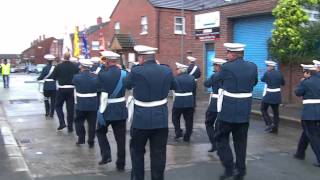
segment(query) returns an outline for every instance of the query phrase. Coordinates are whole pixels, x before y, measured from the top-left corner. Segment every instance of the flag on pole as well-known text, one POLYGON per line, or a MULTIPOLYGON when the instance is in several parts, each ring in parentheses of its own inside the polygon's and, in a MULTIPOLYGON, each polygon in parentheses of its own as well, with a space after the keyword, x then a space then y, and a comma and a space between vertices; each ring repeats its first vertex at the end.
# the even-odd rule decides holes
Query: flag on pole
POLYGON ((72 54, 72 45, 70 36, 68 32, 67 31, 67 27, 66 30, 64 34, 63 43, 63 54, 67 53, 68 52, 69 52, 71 56, 72 54))
POLYGON ((74 52, 73 50, 74 57, 78 58, 80 54, 79 41, 79 33, 78 35, 79 28, 77 25, 75 28, 74 37, 73 43, 74 47, 73 48, 74 52))
POLYGON ((86 35, 86 30, 87 29, 83 30, 82 37, 82 55, 84 55, 86 59, 89 59, 89 52, 87 44, 86 35))

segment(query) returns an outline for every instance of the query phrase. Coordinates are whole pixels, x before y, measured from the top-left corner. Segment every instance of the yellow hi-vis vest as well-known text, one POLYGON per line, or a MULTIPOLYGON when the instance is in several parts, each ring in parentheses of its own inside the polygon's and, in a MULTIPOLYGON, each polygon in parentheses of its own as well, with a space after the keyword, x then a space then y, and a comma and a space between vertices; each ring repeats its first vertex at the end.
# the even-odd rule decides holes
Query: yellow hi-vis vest
POLYGON ((6 63, 8 64, 1 64, 2 74, 3 75, 10 75, 10 64, 6 63))

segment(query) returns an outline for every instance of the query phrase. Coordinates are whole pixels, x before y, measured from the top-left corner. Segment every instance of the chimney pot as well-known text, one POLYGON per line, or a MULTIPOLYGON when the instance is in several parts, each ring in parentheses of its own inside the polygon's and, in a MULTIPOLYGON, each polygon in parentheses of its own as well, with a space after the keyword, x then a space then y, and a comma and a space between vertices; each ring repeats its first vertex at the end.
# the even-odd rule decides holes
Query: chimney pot
POLYGON ((102 23, 102 17, 99 16, 97 19, 97 25, 103 24, 102 23))

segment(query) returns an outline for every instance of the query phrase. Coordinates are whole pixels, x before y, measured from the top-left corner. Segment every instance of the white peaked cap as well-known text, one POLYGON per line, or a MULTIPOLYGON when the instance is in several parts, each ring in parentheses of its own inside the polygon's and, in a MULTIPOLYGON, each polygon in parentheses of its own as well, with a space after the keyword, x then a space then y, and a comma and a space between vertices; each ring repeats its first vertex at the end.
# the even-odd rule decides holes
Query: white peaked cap
POLYGON ((316 69, 315 65, 309 65, 301 64, 301 68, 302 66, 304 70, 316 70, 316 69))
POLYGON ((218 58, 213 58, 212 61, 213 64, 216 64, 221 65, 227 62, 226 60, 218 58))
POLYGON ((316 60, 313 60, 314 65, 319 67, 320 65, 320 61, 316 60))
POLYGON ((134 45, 134 50, 139 54, 147 55, 150 54, 155 54, 158 49, 158 48, 151 47, 143 45, 136 45, 135 47, 134 45))
POLYGON ((135 65, 138 65, 139 63, 140 62, 132 61, 134 62, 129 62, 135 65))
POLYGON ((78 59, 74 57, 70 57, 70 62, 77 62, 78 60, 78 59))
POLYGON ((92 57, 91 60, 91 62, 95 63, 99 63, 100 61, 100 57, 92 57))
POLYGON ((79 55, 78 57, 79 61, 81 59, 85 59, 85 56, 83 55, 79 55))
POLYGON ((56 57, 55 56, 50 54, 46 54, 44 57, 45 59, 51 61, 55 59, 56 57))
POLYGON ((175 63, 178 69, 185 69, 189 67, 185 65, 177 62, 175 63))
POLYGON ((79 62, 82 66, 89 67, 91 67, 93 64, 91 60, 92 59, 80 59, 79 62))
POLYGON ((228 52, 229 51, 235 52, 244 51, 245 46, 246 46, 245 44, 237 43, 224 43, 224 47, 227 48, 228 52))
POLYGON ((188 60, 193 62, 197 60, 197 58, 191 56, 187 56, 187 58, 188 60))
POLYGON ((112 51, 102 51, 100 54, 104 57, 108 59, 110 59, 115 60, 120 58, 120 55, 112 51))
POLYGON ((267 60, 266 62, 265 60, 265 64, 269 66, 277 66, 277 63, 276 62, 267 60))

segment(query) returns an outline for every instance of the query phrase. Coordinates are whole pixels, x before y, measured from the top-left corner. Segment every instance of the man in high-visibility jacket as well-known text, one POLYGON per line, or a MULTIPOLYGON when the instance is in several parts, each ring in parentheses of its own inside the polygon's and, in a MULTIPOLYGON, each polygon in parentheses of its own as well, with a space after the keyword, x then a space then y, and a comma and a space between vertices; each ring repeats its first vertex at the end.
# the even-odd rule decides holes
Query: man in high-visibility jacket
POLYGON ((10 65, 7 61, 7 59, 4 59, 2 64, 0 65, 1 69, 1 73, 3 77, 4 88, 9 88, 9 81, 10 69, 10 65))

